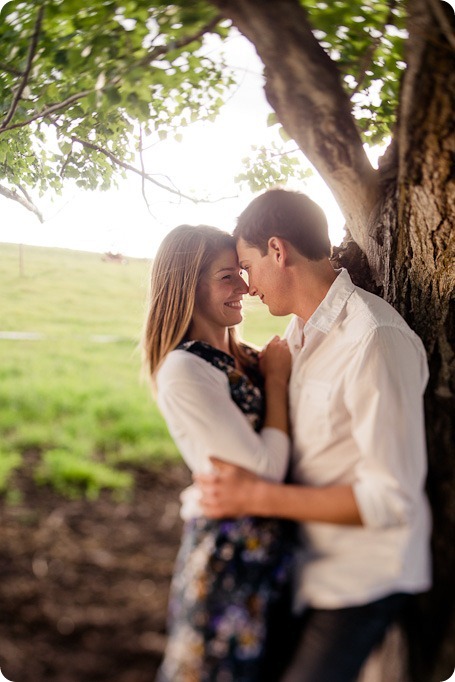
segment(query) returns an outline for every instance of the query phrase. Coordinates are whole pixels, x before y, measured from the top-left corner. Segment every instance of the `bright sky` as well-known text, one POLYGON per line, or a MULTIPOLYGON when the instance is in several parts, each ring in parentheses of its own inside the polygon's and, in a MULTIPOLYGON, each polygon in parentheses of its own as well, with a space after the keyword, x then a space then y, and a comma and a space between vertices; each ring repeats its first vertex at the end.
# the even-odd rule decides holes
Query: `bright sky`
MULTIPOLYGON (((228 51, 229 60, 241 77, 241 85, 225 107, 215 123, 200 122, 183 129, 183 142, 166 141, 158 143, 147 151, 145 157, 146 171, 168 177, 182 193, 211 197, 214 203, 193 203, 160 190, 147 182, 146 189, 152 216, 148 211, 141 193, 141 178, 131 174, 118 189, 107 192, 92 192, 69 189, 52 204, 48 199, 37 200, 45 218, 44 224, 18 204, 0 196, 0 242, 22 243, 101 252, 109 250, 137 257, 152 257, 165 234, 179 223, 211 224, 232 232, 237 217, 253 197, 251 193, 243 191, 233 182, 234 176, 241 171, 241 158, 249 155, 251 144, 263 145, 271 138, 271 131, 266 125, 267 114, 271 111, 263 93, 262 65, 250 43, 238 34, 230 40, 228 51)), ((302 184, 288 182, 287 187, 306 192, 323 207, 327 215, 332 243, 337 244, 342 240, 344 220, 331 194, 318 175, 302 184)), ((157 175, 157 180, 168 181, 157 175)))

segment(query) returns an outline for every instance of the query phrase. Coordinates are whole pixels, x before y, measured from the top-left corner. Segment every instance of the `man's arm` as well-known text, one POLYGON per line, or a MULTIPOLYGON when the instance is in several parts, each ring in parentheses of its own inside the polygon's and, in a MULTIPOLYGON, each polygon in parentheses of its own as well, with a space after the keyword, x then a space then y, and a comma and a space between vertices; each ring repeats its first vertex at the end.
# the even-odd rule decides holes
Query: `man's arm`
POLYGON ((339 485, 320 488, 313 488, 305 486, 272 483, 260 478, 241 468, 211 457, 215 470, 213 474, 195 476, 195 480, 202 493, 201 507, 205 515, 212 518, 237 517, 248 515, 269 517, 270 516, 305 522, 313 521, 347 525, 363 525, 352 488, 347 485, 339 485))
POLYGON ((352 435, 359 451, 359 460, 353 485, 337 485, 317 488, 304 486, 275 484, 258 479, 239 468, 217 462, 218 472, 213 478, 203 477, 197 481, 203 492, 203 513, 216 518, 245 515, 276 516, 305 522, 311 521, 350 525, 359 524, 374 528, 392 527, 406 523, 422 497, 426 471, 426 460, 422 394, 427 375, 424 355, 417 340, 395 327, 385 327, 377 330, 366 339, 362 352, 356 354, 350 369, 350 380, 345 392, 346 406, 350 415, 352 435))

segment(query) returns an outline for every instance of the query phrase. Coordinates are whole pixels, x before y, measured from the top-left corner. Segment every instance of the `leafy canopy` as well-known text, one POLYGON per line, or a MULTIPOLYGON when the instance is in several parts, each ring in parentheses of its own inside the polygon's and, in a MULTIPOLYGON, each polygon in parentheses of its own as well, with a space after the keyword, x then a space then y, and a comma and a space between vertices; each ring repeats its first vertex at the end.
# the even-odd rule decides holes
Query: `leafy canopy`
MULTIPOLYGON (((220 42, 228 36, 229 25, 223 22, 210 2, 186 0, 170 3, 159 0, 93 0, 85 4, 77 0, 12 1, 3 6, 0 16, 0 183, 5 187, 59 192, 68 178, 84 189, 106 189, 138 160, 144 143, 173 135, 179 140, 180 130, 195 120, 214 119, 236 80, 221 56, 214 59, 205 42, 204 33, 216 34, 220 42)), ((354 114, 366 140, 376 144, 390 133, 397 105, 400 74, 403 69, 404 19, 402 4, 393 0, 330 0, 315 3, 302 0, 318 40, 338 66, 353 102, 354 114)), ((296 159, 285 145, 272 150, 256 149, 238 179, 258 189, 299 171, 296 159)))
MULTIPOLYGON (((79 0, 55 0, 51 2, 9 2, 2 11, 0 29, 0 155, 1 177, 13 185, 21 184, 39 188, 42 193, 49 188, 59 191, 65 178, 74 178, 80 187, 91 189, 108 188, 118 167, 114 159, 131 162, 135 153, 130 139, 139 139, 139 128, 143 135, 163 139, 196 119, 214 117, 232 83, 232 78, 222 62, 215 63, 199 49, 202 43, 201 30, 215 18, 215 10, 208 5, 194 2, 180 8, 161 1, 131 0, 121 3, 110 0, 92 0, 84 6, 79 0), (14 109, 15 95, 22 84, 23 89, 14 109)), ((223 36, 226 29, 219 25, 211 28, 223 36)))
POLYGON ((397 111, 401 75, 405 68, 404 49, 407 33, 405 29, 406 16, 403 2, 396 0, 329 0, 315 3, 310 0, 300 0, 308 13, 315 35, 329 55, 336 63, 342 76, 344 84, 353 104, 353 112, 365 141, 371 144, 378 144, 391 134, 397 111))

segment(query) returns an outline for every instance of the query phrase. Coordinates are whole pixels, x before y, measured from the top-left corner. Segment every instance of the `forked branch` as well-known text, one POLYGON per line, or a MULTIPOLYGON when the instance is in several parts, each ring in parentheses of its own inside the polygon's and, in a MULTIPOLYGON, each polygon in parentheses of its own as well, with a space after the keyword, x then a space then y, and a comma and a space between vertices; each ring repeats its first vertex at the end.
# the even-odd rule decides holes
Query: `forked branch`
POLYGON ((44 11, 44 4, 42 4, 38 11, 33 34, 31 40, 28 52, 26 66, 20 83, 15 93, 9 110, 3 122, 0 127, 0 131, 4 131, 14 116, 23 92, 27 84, 31 70, 34 57, 36 53, 44 11))
MULTIPOLYGON (((29 57, 21 84, 17 90, 9 111, 3 123, 0 127, 0 133, 27 126, 37 120, 46 118, 57 112, 67 108, 96 91, 102 91, 110 86, 119 84, 124 74, 118 74, 104 84, 102 88, 91 88, 72 95, 61 102, 53 103, 21 122, 10 124, 18 105, 22 93, 27 83, 37 45, 42 17, 43 6, 41 8, 29 52, 29 57)), ((214 29, 222 17, 218 15, 192 35, 185 36, 180 39, 161 46, 156 46, 141 60, 129 68, 144 67, 149 65, 155 60, 176 49, 180 49, 199 39, 206 33, 214 29)))
POLYGON ((20 187, 22 195, 17 192, 16 190, 12 190, 1 185, 0 186, 0 195, 17 202, 30 211, 36 215, 41 223, 45 222, 44 221, 42 214, 38 208, 33 202, 27 193, 24 189, 20 187))

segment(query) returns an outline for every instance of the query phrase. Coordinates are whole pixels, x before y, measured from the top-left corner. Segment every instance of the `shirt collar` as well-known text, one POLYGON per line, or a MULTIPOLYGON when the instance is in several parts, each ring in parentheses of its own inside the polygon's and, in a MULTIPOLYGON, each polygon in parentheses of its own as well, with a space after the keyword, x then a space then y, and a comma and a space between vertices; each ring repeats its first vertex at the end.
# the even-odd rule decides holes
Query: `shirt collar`
POLYGON ((335 270, 338 274, 331 286, 325 297, 303 327, 304 334, 308 333, 308 328, 312 327, 326 334, 330 331, 355 288, 355 287, 346 269, 335 270))

